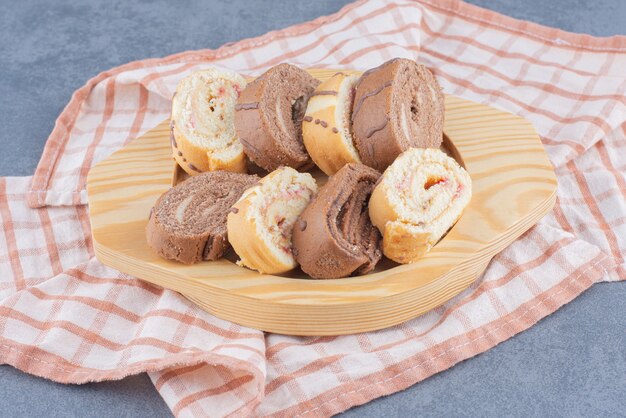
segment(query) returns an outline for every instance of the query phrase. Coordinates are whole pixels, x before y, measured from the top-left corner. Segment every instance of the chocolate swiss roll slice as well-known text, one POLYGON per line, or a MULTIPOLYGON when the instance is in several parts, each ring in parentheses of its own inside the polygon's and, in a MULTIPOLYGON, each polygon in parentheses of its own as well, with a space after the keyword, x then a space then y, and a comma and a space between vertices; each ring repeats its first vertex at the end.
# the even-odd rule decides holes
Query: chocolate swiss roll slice
POLYGON ((428 148, 438 148, 442 142, 444 113, 444 97, 438 83, 430 71, 424 66, 407 59, 394 59, 364 73, 357 84, 352 113, 353 129, 356 147, 363 163, 381 171, 391 164, 399 154, 411 147, 428 148))
POLYGON ((221 171, 213 171, 191 177, 165 193, 158 199, 151 211, 146 229, 146 234, 148 245, 162 257, 190 264, 205 260, 218 260, 228 248, 226 221, 229 211, 245 190, 259 181, 258 176, 221 171))
POLYGON ((271 68, 247 86, 240 95, 235 108, 235 127, 246 154, 254 163, 270 172, 282 166, 287 166, 298 169, 310 165, 311 161, 302 141, 302 122, 309 97, 320 82, 303 70, 290 64, 281 64, 271 68))
POLYGON ((381 235, 375 226, 370 221, 367 204, 375 184, 380 176, 379 172, 362 164, 350 163, 342 167, 319 191, 318 194, 299 217, 293 232, 293 241, 296 254, 296 260, 300 263, 302 270, 314 278, 323 279, 332 279, 369 273, 381 258, 381 235))
POLYGON ((471 198, 471 179, 468 173, 454 160, 438 149, 420 149, 412 148, 401 154, 385 172, 373 192, 369 204, 369 212, 372 222, 383 233, 383 254, 398 263, 410 263, 416 261, 430 250, 452 226, 458 220, 471 198))

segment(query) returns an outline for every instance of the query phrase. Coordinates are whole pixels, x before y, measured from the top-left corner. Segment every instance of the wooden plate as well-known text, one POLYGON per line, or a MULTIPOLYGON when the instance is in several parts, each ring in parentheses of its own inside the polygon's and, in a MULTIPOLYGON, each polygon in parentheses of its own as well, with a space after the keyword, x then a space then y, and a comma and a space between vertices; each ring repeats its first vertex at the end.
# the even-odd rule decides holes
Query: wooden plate
MULTIPOLYGON (((145 231, 149 210, 159 196, 168 189, 172 180, 172 158, 170 153, 168 120, 96 165, 90 172, 87 185, 94 247, 97 258, 104 264, 157 285, 180 292, 212 314, 239 324, 271 332, 298 335, 340 335, 380 329, 406 321, 442 304, 469 286, 482 272, 493 257, 549 212, 555 203, 557 183, 554 173, 537 133, 529 122, 512 114, 456 97, 446 96, 445 134, 452 143, 452 152, 463 162, 473 181, 473 197, 461 218, 443 239, 421 261, 408 265, 397 265, 387 261, 380 264, 376 271, 365 276, 333 280, 309 280, 298 270, 289 277, 262 275, 233 264, 236 257, 188 266, 159 258, 146 244, 145 231)), ((310 70, 311 74, 323 80, 335 73, 331 70, 310 70)))

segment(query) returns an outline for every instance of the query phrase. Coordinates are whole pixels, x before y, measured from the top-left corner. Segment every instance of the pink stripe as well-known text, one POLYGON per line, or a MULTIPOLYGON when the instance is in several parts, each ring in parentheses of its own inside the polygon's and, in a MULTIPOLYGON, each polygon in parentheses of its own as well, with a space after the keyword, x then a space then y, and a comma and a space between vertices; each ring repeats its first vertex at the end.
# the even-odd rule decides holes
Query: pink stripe
POLYGON ((95 86, 104 80, 126 71, 179 62, 193 62, 200 63, 230 57, 249 49, 257 48, 269 43, 278 38, 301 35, 313 31, 320 25, 341 19, 346 14, 367 1, 360 0, 343 8, 338 12, 329 16, 319 18, 313 21, 293 26, 282 31, 274 31, 257 38, 251 38, 232 44, 225 45, 215 50, 186 51, 158 59, 151 59, 132 62, 103 72, 88 81, 86 85, 77 90, 73 95, 70 101, 57 120, 54 128, 48 140, 32 181, 28 202, 31 207, 37 207, 45 205, 45 198, 51 175, 66 144, 70 132, 74 127, 75 122, 82 105, 95 86))
POLYGON ((401 362, 385 370, 355 380, 348 384, 339 385, 307 401, 276 412, 270 416, 276 417, 287 416, 294 418, 302 416, 333 415, 353 406, 361 404, 377 397, 386 395, 403 389, 437 372, 444 370, 461 361, 488 349, 533 325, 537 321, 571 300, 601 277, 606 265, 606 257, 601 255, 597 257, 590 263, 579 268, 577 273, 539 296, 518 307, 515 311, 488 324, 460 336, 452 338, 425 351, 420 352, 401 362), (425 373, 425 368, 431 368, 425 373))
POLYGON ((10 263, 16 290, 20 290, 25 287, 24 276, 21 261, 19 249, 18 249, 14 226, 10 209, 6 197, 6 178, 0 178, 0 215, 2 215, 4 232, 10 263))

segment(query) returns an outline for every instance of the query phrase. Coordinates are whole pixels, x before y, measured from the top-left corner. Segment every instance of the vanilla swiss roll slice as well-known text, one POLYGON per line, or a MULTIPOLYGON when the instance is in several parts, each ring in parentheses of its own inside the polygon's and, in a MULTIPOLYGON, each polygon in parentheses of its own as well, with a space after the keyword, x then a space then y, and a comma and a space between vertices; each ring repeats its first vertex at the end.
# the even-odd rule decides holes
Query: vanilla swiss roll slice
POLYGON ((383 254, 398 263, 409 263, 414 262, 430 250, 454 223, 458 220, 471 198, 471 180, 469 174, 454 160, 438 149, 421 149, 411 148, 400 155, 387 169, 372 194, 369 204, 369 212, 372 223, 380 230, 383 236, 383 254))
POLYGON ((201 172, 221 170, 236 172, 246 172, 246 159, 242 145, 237 136, 234 125, 234 115, 236 102, 240 93, 246 86, 246 80, 237 73, 213 68, 195 72, 180 81, 172 101, 171 124, 171 142, 173 155, 178 164, 191 176, 201 172))
POLYGON ((286 272, 297 266, 292 247, 292 230, 297 218, 305 208, 318 189, 313 177, 307 173, 301 173, 289 167, 285 167, 276 170, 265 177, 256 185, 246 190, 229 214, 227 221, 228 236, 231 244, 241 260, 239 264, 263 273, 274 274, 286 272))
POLYGON ((334 174, 345 165, 349 163, 359 163, 361 160, 353 142, 351 123, 352 106, 355 93, 355 85, 359 78, 355 75, 349 75, 339 72, 318 86, 309 100, 302 126, 303 141, 309 154, 317 166, 329 176, 334 174))

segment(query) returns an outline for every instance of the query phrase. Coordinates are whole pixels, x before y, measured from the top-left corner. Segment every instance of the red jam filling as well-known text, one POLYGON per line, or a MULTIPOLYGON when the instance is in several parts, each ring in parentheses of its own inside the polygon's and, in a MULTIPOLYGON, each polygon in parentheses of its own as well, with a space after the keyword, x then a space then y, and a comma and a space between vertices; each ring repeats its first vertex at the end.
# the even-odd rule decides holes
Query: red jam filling
POLYGON ((456 191, 455 190, 454 198, 458 198, 461 194, 463 190, 463 186, 460 184, 459 184, 456 191))
POLYGON ((425 184, 423 189, 427 190, 434 186, 439 184, 443 185, 447 184, 448 180, 449 179, 441 178, 429 178, 427 182, 425 184))

